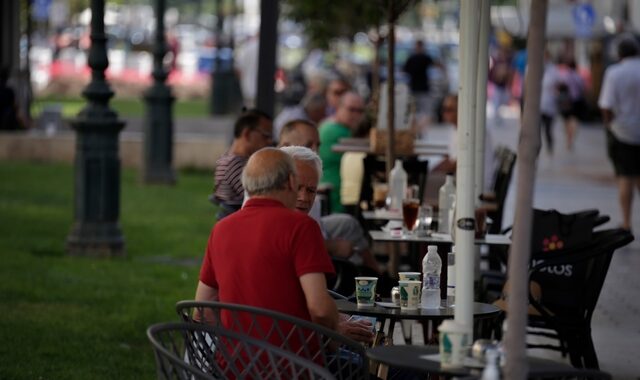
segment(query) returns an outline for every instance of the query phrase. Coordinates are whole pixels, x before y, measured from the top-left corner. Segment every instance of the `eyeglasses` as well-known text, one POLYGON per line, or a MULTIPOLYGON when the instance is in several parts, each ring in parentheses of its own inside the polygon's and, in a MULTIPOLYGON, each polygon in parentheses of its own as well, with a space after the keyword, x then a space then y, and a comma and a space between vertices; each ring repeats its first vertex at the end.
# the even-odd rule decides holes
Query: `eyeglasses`
POLYGON ((272 133, 268 132, 265 131, 259 128, 255 128, 257 129, 253 129, 253 131, 257 132, 265 139, 271 140, 273 136, 272 133))
POLYGON ((457 112, 457 107, 451 106, 446 106, 442 108, 442 111, 445 112, 457 112))
POLYGON ((364 108, 356 107, 350 107, 348 108, 349 112, 356 113, 362 113, 366 110, 364 108))
POLYGON ((347 89, 332 89, 331 92, 332 94, 340 96, 347 92, 347 89))

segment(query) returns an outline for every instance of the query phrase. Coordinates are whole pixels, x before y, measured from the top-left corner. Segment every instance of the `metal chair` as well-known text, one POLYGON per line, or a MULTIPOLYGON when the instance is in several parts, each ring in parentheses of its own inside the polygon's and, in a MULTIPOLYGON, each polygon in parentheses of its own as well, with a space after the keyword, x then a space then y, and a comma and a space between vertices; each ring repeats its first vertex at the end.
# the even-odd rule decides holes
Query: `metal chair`
POLYGON ((184 321, 193 321, 225 327, 230 330, 239 332, 267 342, 304 358, 320 364, 326 368, 338 379, 369 379, 369 361, 366 355, 364 346, 332 330, 305 320, 275 311, 245 305, 229 304, 217 302, 179 301, 176 306, 177 313, 184 321))
MULTIPOLYGON (((594 229, 609 221, 609 216, 601 214, 598 209, 587 209, 567 214, 561 214, 563 218, 576 221, 579 219, 588 225, 590 229, 589 233, 580 235, 580 239, 572 245, 566 245, 563 251, 581 249, 592 244, 591 234, 594 229)), ((503 290, 506 279, 506 274, 502 270, 494 269, 490 269, 481 272, 480 279, 480 289, 481 299, 485 302, 493 302, 500 298, 503 290)), ((536 229, 536 225, 545 224, 536 219, 536 215, 535 211, 532 226, 531 259, 534 261, 546 255, 546 252, 539 252, 539 245, 534 244, 534 232, 536 229)), ((505 267, 508 260, 508 248, 501 247, 493 253, 500 263, 497 267, 505 267)), ((501 232, 504 234, 508 233, 512 228, 511 226, 501 232)))
POLYGON ((147 330, 147 335, 154 349, 157 366, 158 379, 202 380, 225 379, 292 379, 296 378, 327 380, 335 379, 327 370, 310 361, 262 341, 219 327, 201 324, 179 322, 155 324, 147 330))
POLYGON ((529 345, 530 348, 541 348, 559 350, 564 354, 568 353, 573 367, 598 369, 599 365, 591 334, 591 319, 607 274, 612 257, 615 251, 633 241, 633 237, 628 231, 621 229, 613 229, 594 232, 591 243, 587 247, 570 250, 548 252, 543 256, 539 256, 529 273, 529 280, 539 283, 542 297, 534 297, 530 292, 529 301, 539 315, 529 315, 529 327, 546 330, 551 332, 540 334, 559 340, 559 345, 529 345), (567 271, 570 265, 572 276, 553 276, 549 272, 567 271))

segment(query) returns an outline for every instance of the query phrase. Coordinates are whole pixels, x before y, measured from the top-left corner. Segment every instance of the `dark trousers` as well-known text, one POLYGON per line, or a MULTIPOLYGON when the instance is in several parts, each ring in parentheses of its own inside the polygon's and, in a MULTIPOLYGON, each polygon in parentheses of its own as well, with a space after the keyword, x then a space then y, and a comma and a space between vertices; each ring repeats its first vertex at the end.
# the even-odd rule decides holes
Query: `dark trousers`
POLYGON ((553 132, 552 130, 554 118, 552 115, 544 114, 544 112, 541 116, 541 121, 542 131, 544 135, 546 141, 547 151, 552 154, 553 151, 553 132))

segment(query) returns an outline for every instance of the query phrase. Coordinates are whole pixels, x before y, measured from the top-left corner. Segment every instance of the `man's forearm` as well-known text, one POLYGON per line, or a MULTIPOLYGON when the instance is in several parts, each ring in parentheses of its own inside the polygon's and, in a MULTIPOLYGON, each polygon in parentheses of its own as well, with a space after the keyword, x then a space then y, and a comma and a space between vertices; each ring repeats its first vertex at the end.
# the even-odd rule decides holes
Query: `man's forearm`
MULTIPOLYGON (((196 301, 219 301, 218 293, 218 289, 211 287, 207 285, 201 281, 199 281, 196 291, 195 298, 196 301)), ((215 324, 216 318, 214 314, 211 309, 206 308, 204 309, 205 315, 201 315, 201 309, 195 309, 192 317, 195 321, 204 322, 211 324, 215 324)))

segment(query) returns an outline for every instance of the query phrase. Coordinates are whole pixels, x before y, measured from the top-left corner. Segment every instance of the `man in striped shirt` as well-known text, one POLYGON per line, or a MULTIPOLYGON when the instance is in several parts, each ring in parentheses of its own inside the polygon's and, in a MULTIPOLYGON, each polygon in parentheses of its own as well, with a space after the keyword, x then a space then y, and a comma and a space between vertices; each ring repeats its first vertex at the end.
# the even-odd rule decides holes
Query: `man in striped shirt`
POLYGON ((272 144, 272 119, 265 113, 255 109, 244 112, 237 120, 234 127, 234 139, 230 148, 216 161, 214 203, 219 205, 217 219, 219 220, 240 209, 244 196, 244 190, 241 180, 242 171, 246 164, 249 156, 258 150, 272 144))

